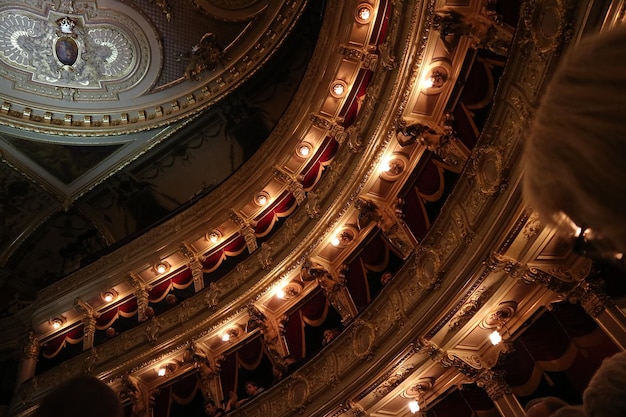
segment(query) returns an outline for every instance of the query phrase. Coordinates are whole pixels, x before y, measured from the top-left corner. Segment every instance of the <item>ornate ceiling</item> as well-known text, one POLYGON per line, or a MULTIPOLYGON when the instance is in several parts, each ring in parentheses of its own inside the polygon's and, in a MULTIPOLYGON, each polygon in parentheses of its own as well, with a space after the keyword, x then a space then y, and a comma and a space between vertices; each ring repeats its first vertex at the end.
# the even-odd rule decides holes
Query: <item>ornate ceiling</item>
MULTIPOLYGON (((590 262, 572 252, 572 242, 557 237, 521 202, 518 157, 525 129, 561 52, 581 36, 620 23, 624 8, 621 2, 559 0, 515 2, 479 1, 184 1, 34 1, 0 3, 1 128, 0 222, 4 334, 0 344, 8 364, 24 345, 27 349, 17 374, 17 392, 10 402, 9 415, 30 415, 40 398, 60 380, 84 371, 99 376, 119 392, 131 415, 142 417, 141 407, 153 403, 155 415, 179 415, 164 403, 190 404, 202 397, 221 399, 247 374, 274 385, 240 415, 381 416, 410 415, 406 402, 418 398, 434 407, 463 386, 485 388, 487 409, 516 414, 515 404, 502 403, 510 393, 492 369, 507 359, 511 344, 490 345, 487 335, 499 329, 512 344, 556 301, 587 294, 580 284, 590 274, 590 262), (291 354, 302 366, 279 383, 262 374, 291 354), (326 327, 342 328, 337 339, 322 349, 318 338, 326 327), (190 381, 194 387, 183 402, 180 389, 190 381)), ((598 353, 625 346, 608 339, 598 353)))
POLYGON ((300 83, 313 50, 320 23, 319 6, 296 2, 274 3, 260 1, 184 4, 177 2, 32 2, 2 3, 3 37, 0 65, 3 73, 0 143, 3 159, 1 197, 2 204, 0 258, 4 274, 21 300, 32 299, 37 290, 78 268, 81 259, 99 256, 105 248, 143 230, 221 183, 250 157, 274 127, 300 83), (64 65, 57 50, 62 47, 72 51, 74 64, 64 65), (177 179, 180 175, 188 177, 182 184, 177 179), (66 34, 60 25, 69 22, 66 34), (59 263, 55 256, 67 259, 59 263))

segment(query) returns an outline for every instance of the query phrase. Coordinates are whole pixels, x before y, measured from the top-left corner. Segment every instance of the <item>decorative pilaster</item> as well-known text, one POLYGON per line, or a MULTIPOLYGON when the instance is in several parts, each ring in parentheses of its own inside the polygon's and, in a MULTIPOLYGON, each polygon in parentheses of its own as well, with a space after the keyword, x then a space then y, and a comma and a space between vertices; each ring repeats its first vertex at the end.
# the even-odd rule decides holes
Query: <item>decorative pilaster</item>
POLYGON ((140 323, 150 318, 148 313, 149 305, 149 293, 152 288, 149 284, 145 283, 135 274, 131 272, 129 275, 129 282, 135 290, 135 296, 137 300, 138 312, 138 319, 140 323))
POLYGON ((499 270, 506 272, 509 277, 515 279, 520 280, 526 283, 536 283, 541 285, 558 294, 565 294, 571 291, 579 282, 572 278, 567 279, 563 274, 560 276, 546 272, 536 267, 531 267, 505 255, 498 253, 493 253, 490 259, 486 261, 487 267, 494 271, 499 270))
POLYGON ((293 195, 296 200, 297 205, 301 205, 306 199, 306 194, 304 190, 301 182, 304 178, 300 175, 297 176, 292 173, 287 172, 285 169, 279 166, 274 166, 274 177, 281 181, 285 183, 289 192, 293 195))
POLYGON ((413 251, 418 243, 417 239, 414 237, 408 226, 404 221, 402 211, 398 207, 399 201, 392 206, 384 202, 377 203, 365 197, 359 197, 355 202, 355 206, 359 212, 358 221, 359 228, 362 228, 371 222, 375 222, 382 232, 385 237, 403 257, 405 260, 413 251))
POLYGON ((282 363, 282 359, 289 355, 289 350, 284 335, 284 318, 278 320, 271 316, 264 313, 258 308, 252 304, 247 306, 248 313, 251 321, 255 322, 259 327, 263 336, 263 341, 268 350, 268 351, 276 363, 282 363))
POLYGON ((122 379, 122 387, 120 395, 123 400, 130 399, 131 407, 131 417, 150 417, 152 414, 153 398, 146 384, 137 378, 130 375, 125 375, 122 379))
POLYGON ((188 350, 195 368, 197 369, 200 377, 200 388, 205 399, 212 399, 218 405, 223 399, 220 380, 221 364, 225 357, 222 356, 215 358, 208 354, 206 350, 201 347, 198 343, 191 342, 188 350))
POLYGON ((352 45, 343 44, 338 46, 337 51, 342 55, 349 59, 361 62, 361 67, 365 69, 374 70, 378 61, 378 55, 370 52, 365 49, 356 47, 352 45))
POLYGON ((601 282, 597 281, 582 280, 573 292, 569 294, 569 301, 580 304, 584 309, 588 315, 592 317, 596 322, 621 350, 626 350, 626 316, 623 310, 617 306, 612 298, 605 293, 601 282))
POLYGON ((232 208, 229 213, 230 219, 232 221, 240 227, 240 234, 244 237, 248 250, 250 254, 254 252, 258 247, 254 227, 256 225, 253 220, 247 221, 232 208))
POLYGON ((83 329, 84 333, 83 342, 83 350, 87 350, 93 347, 95 331, 96 329, 96 321, 100 314, 91 306, 85 302, 81 299, 77 297, 74 302, 74 308, 82 315, 83 329))
POLYGON ((343 121, 342 119, 332 120, 326 117, 319 114, 310 114, 309 119, 314 125, 322 129, 328 130, 327 135, 335 139, 339 144, 343 144, 347 138, 348 138, 349 134, 341 124, 343 121))
POLYGON ((501 23, 496 22, 489 17, 481 14, 472 12, 468 13, 462 13, 456 10, 444 9, 436 11, 433 20, 433 28, 440 32, 440 38, 444 47, 448 53, 452 53, 456 49, 461 37, 466 36, 470 39, 472 48, 481 49, 485 49, 501 56, 508 56, 510 46, 513 36, 513 29, 501 23))
POLYGON ((303 265, 301 271, 301 276, 303 281, 307 281, 316 280, 325 293, 329 301, 341 316, 344 324, 349 322, 356 316, 358 312, 345 283, 345 276, 341 272, 333 276, 325 267, 308 259, 303 265))
POLYGON ((40 343, 34 332, 30 331, 24 340, 23 347, 21 354, 21 360, 18 369, 17 378, 15 387, 16 392, 20 385, 35 375, 36 366, 41 347, 40 343))
POLYGON ((475 383, 480 387, 484 389, 496 406, 500 413, 504 417, 525 417, 524 411, 518 400, 513 394, 511 388, 506 381, 504 371, 499 369, 487 369, 480 373, 475 383))
POLYGON ((194 288, 196 293, 200 291, 204 288, 203 265, 204 257, 197 255, 187 243, 183 242, 180 247, 180 251, 186 256, 189 261, 189 267, 191 270, 194 284, 194 288))

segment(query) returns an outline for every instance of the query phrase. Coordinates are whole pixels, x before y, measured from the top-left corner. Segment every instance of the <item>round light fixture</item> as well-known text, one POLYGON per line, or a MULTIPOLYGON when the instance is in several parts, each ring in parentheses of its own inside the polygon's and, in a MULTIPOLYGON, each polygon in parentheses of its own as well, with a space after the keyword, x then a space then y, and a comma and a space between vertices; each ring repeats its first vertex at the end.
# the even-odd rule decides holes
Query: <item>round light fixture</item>
POLYGON ((374 14, 374 9, 370 4, 366 3, 360 3, 357 7, 355 13, 355 19, 358 23, 362 24, 366 24, 370 22, 374 14))
POLYGON ((257 205, 261 207, 262 207, 268 204, 270 197, 268 193, 264 191, 262 191, 255 196, 254 200, 257 205))
POLYGON ((489 335, 490 342, 491 340, 492 345, 497 345, 502 341, 502 337, 500 333, 496 330, 489 335))
POLYGON ((208 233, 207 232, 206 238, 209 242, 213 243, 217 243, 219 240, 221 236, 221 232, 218 231, 220 230, 215 229, 208 233))
POLYGON ((116 291, 112 289, 110 289, 105 291, 101 294, 101 296, 102 300, 107 303, 111 302, 116 299, 117 295, 118 295, 116 291))
POLYGON ((311 153, 312 149, 312 147, 309 143, 305 142, 301 142, 303 143, 300 143, 297 149, 297 155, 303 158, 304 158, 308 157, 311 153))
POLYGON ((168 271, 169 271, 170 267, 169 263, 165 262, 166 261, 162 261, 160 262, 154 266, 155 271, 159 274, 162 274, 168 271))
POLYGON ((348 88, 347 83, 341 80, 336 80, 331 84, 330 88, 330 92, 333 97, 338 98, 342 98, 345 94, 348 88))
POLYGON ((419 404, 417 400, 411 400, 408 405, 410 410, 413 414, 417 413, 420 409, 420 408, 419 404))

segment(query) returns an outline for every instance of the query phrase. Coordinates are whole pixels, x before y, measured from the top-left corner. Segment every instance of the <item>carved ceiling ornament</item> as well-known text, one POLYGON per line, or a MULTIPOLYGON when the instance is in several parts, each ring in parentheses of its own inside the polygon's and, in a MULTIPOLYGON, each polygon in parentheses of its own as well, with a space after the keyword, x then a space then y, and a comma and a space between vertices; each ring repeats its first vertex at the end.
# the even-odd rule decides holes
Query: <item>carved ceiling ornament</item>
POLYGON ((436 288, 441 277, 442 269, 442 263, 441 256, 435 248, 420 247, 417 252, 417 256, 415 257, 413 266, 419 287, 427 289, 436 288))
POLYGON ((300 375, 295 375, 290 379, 287 390, 287 402, 291 410, 295 411, 302 410, 305 406, 309 400, 310 391, 310 387, 307 379, 300 375))
POLYGON ((0 61, 7 72, 5 77, 14 82, 15 89, 52 98, 60 98, 58 88, 74 88, 80 91, 72 97, 78 100, 88 100, 89 94, 80 94, 81 89, 102 90, 101 98, 115 101, 117 93, 128 89, 140 82, 147 69, 147 62, 140 62, 139 50, 146 47, 148 43, 146 35, 141 28, 141 23, 128 18, 124 18, 121 13, 108 10, 102 13, 94 6, 82 15, 67 15, 49 10, 46 15, 24 10, 4 10, 0 12, 0 61))
POLYGON ((532 38, 537 49, 541 55, 546 55, 556 51, 572 37, 572 31, 566 19, 569 12, 564 0, 552 0, 546 1, 532 0, 522 4, 521 17, 524 22, 524 26, 530 31, 532 38))
POLYGON ((474 172, 470 174, 476 181, 481 192, 486 195, 492 195, 499 191, 504 186, 503 182, 504 176, 503 151, 497 147, 491 146, 476 149, 474 156, 471 161, 474 172))
POLYGON ((362 321, 357 322, 353 330, 353 337, 352 341, 353 353, 360 359, 365 359, 372 355, 374 350, 374 345, 376 336, 376 332, 374 327, 371 323, 360 320, 362 321))
MULTIPOLYGON (((135 133, 171 124, 205 109, 226 95, 267 61, 297 22, 307 2, 303 0, 282 0, 275 2, 264 0, 249 0, 236 2, 195 0, 194 5, 201 11, 199 19, 221 21, 216 33, 207 32, 202 39, 194 39, 189 55, 183 57, 188 67, 175 61, 185 49, 172 53, 162 38, 167 26, 176 22, 169 0, 153 0, 145 7, 160 8, 169 21, 152 20, 138 5, 114 0, 85 0, 78 3, 72 1, 34 0, 26 2, 6 2, 0 13, 0 102, 0 125, 54 135, 57 143, 76 143, 76 137, 89 137, 90 144, 103 142, 99 137, 135 133), (224 38, 235 32, 239 33, 242 22, 250 22, 240 36, 224 38), (183 66, 178 76, 170 74, 172 67, 183 66), (226 51, 230 60, 223 63, 226 51)), ((181 43, 192 41, 181 34, 181 43)))

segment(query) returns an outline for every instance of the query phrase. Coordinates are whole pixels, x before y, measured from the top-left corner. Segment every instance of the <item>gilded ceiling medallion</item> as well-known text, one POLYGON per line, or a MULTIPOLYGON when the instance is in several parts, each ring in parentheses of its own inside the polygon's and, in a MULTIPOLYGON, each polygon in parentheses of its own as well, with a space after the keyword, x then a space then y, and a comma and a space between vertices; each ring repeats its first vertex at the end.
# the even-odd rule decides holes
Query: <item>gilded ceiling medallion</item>
POLYGON ((133 133, 164 127, 196 115, 227 95, 260 68, 277 49, 296 23, 307 3, 303 0, 242 0, 236 1, 196 0, 193 9, 174 2, 122 2, 114 0, 56 1, 36 0, 24 2, 3 2, 0 8, 0 125, 32 131, 38 134, 54 134, 55 142, 75 144, 77 136, 92 138, 133 133))
MULTIPOLYGON (((98 19, 97 15, 76 15, 70 16, 51 11, 45 16, 29 11, 6 10, 0 12, 0 61, 6 69, 6 78, 14 82, 15 89, 55 98, 59 88, 68 87, 79 89, 99 89, 118 92, 130 89, 139 82, 143 73, 131 76, 142 68, 138 64, 138 51, 140 46, 125 29, 110 22, 98 19), (119 84, 123 79, 130 76, 134 82, 119 84)), ((102 98, 114 100, 118 95, 104 93, 102 98)), ((83 95, 75 94, 76 100, 83 95)), ((134 31, 139 31, 138 24, 134 31)))

